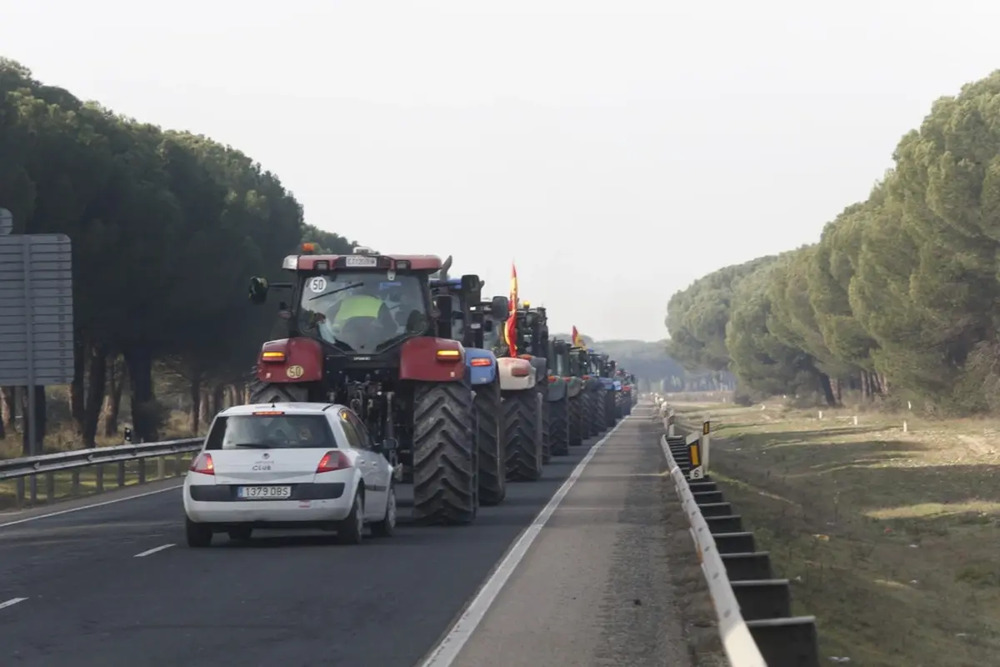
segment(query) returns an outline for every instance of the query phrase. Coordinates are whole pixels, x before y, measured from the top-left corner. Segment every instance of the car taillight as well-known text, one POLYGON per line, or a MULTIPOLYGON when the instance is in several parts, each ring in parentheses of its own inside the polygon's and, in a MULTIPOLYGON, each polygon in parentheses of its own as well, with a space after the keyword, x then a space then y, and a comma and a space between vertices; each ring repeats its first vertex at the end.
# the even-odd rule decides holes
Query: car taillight
POLYGON ((342 452, 338 451, 329 451, 322 457, 316 470, 316 474, 346 469, 351 467, 351 463, 347 456, 342 452))
POLYGON ((206 453, 203 453, 194 459, 189 469, 191 471, 208 475, 214 475, 214 463, 210 454, 206 453))

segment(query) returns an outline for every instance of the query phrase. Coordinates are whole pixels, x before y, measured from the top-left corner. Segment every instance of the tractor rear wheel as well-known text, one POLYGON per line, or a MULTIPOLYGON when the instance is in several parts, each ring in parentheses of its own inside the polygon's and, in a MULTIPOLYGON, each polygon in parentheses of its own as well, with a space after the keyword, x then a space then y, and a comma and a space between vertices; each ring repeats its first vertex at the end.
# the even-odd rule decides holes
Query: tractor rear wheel
POLYGON ((505 434, 507 439, 506 446, 506 476, 508 481, 534 481, 540 478, 543 465, 542 444, 540 440, 541 431, 539 422, 540 418, 537 400, 538 392, 533 390, 504 392, 502 404, 505 434))
POLYGON ((304 402, 308 401, 308 387, 298 383, 266 383, 255 378, 250 384, 250 404, 304 402))
POLYGON ((590 393, 592 402, 589 414, 590 428, 592 435, 596 437, 601 435, 605 429, 604 404, 604 392, 603 387, 600 387, 590 393))
POLYGON ((413 400, 413 467, 414 519, 422 523, 467 524, 474 522, 477 507, 475 435, 475 416, 471 389, 462 382, 441 383, 415 382, 413 400))
POLYGON ((564 456, 569 454, 569 399, 565 395, 562 399, 548 403, 550 418, 550 430, 549 435, 551 452, 553 456, 564 456))
POLYGON ((582 426, 582 417, 583 413, 582 409, 583 393, 568 399, 568 410, 569 446, 577 446, 581 445, 584 438, 581 434, 582 426))
POLYGON ((506 453, 501 395, 499 381, 477 388, 474 403, 478 420, 477 442, 479 463, 479 500, 481 504, 487 506, 500 504, 504 500, 506 492, 506 453))

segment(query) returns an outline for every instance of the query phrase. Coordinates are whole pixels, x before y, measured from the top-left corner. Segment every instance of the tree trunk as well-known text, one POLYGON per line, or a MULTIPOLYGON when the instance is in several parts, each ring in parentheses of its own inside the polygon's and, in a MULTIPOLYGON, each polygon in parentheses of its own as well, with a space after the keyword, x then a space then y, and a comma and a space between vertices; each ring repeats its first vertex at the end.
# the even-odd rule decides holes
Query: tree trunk
POLYGON ((16 433, 17 402, 16 403, 17 387, 3 387, 0 391, 2 395, 2 399, 3 419, 5 427, 13 433, 16 433))
POLYGON ((148 346, 136 344, 126 349, 124 355, 130 381, 132 422, 134 431, 134 442, 154 442, 158 440, 157 407, 153 389, 152 368, 152 351, 148 346))
POLYGON ((70 411, 75 433, 85 439, 85 399, 86 365, 88 347, 81 332, 77 331, 74 337, 74 375, 69 390, 70 411))
POLYGON ((214 386, 212 396, 212 406, 213 414, 217 414, 225 409, 224 403, 225 385, 219 383, 214 386))
POLYGON ((97 344, 88 345, 89 359, 89 373, 86 399, 84 409, 84 414, 82 434, 85 447, 96 447, 96 436, 101 410, 105 397, 107 381, 107 361, 106 352, 103 345, 97 344))
MULTIPOLYGON (((37 444, 37 454, 44 454, 44 440, 46 433, 46 404, 45 387, 41 386, 34 387, 35 397, 35 428, 34 439, 37 444)), ((28 414, 28 392, 26 387, 20 394, 21 402, 21 412, 24 422, 22 442, 22 449, 24 457, 34 455, 28 438, 28 414)))
POLYGON ((837 401, 832 388, 829 376, 820 372, 819 377, 820 387, 824 395, 826 401, 829 406, 833 407, 837 405, 837 401))
POLYGON ((192 370, 189 391, 189 396, 191 403, 189 414, 189 428, 192 435, 197 436, 200 430, 202 410, 202 395, 201 388, 202 380, 200 370, 192 370))
POLYGON ((122 394, 125 381, 125 371, 123 362, 118 352, 110 355, 110 368, 108 374, 108 391, 103 410, 104 432, 106 437, 114 437, 118 430, 118 421, 122 394))

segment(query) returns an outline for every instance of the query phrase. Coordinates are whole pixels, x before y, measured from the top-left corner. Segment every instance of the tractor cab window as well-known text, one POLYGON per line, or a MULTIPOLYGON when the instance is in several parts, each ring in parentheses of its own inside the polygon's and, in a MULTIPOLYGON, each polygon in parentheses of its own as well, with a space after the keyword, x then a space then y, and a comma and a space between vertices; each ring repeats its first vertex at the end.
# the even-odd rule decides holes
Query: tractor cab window
POLYGON ((409 337, 426 334, 429 325, 426 284, 422 275, 397 273, 393 280, 388 280, 386 273, 371 271, 344 271, 305 277, 301 288, 300 328, 344 351, 371 353, 379 352, 409 337))

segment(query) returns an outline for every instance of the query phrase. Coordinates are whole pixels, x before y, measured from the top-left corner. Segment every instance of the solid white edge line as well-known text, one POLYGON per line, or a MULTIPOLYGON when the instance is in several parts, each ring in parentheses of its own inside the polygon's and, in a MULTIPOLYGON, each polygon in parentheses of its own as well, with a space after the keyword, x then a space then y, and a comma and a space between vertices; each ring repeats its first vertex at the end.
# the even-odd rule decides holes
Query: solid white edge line
POLYGON ((29 598, 23 597, 19 597, 17 598, 13 598, 6 601, 0 603, 0 610, 15 605, 28 599, 29 598))
POLYGON ((595 443, 528 527, 524 529, 518 539, 499 563, 462 614, 425 660, 419 663, 419 667, 449 667, 457 657, 536 538, 559 505, 579 478, 590 461, 619 427, 631 419, 631 415, 624 418, 599 441, 595 443))
POLYGON ((133 556, 134 558, 138 558, 145 557, 158 552, 162 551, 176 545, 173 543, 169 543, 144 551, 133 556))
POLYGON ((184 484, 180 484, 168 488, 155 490, 143 493, 81 506, 35 516, 0 524, 0 529, 47 518, 58 516, 114 504, 167 492, 182 488, 184 484))

